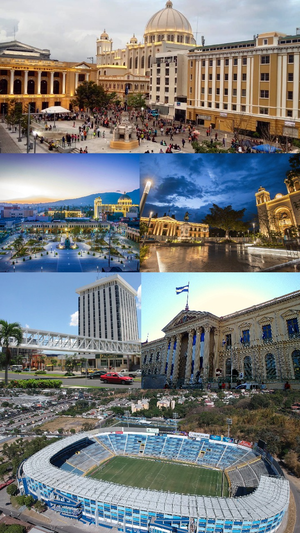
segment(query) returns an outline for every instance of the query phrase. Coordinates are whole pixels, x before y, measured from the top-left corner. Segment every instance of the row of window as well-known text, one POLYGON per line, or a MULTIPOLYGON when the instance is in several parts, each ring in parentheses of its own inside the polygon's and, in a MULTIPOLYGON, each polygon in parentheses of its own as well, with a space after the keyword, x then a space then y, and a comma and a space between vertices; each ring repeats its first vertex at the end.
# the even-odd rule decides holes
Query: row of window
MULTIPOLYGON (((13 94, 19 94, 17 95, 23 94, 24 89, 22 81, 18 79, 15 79, 13 85, 13 94)), ((5 79, 0 79, 0 95, 8 94, 8 81, 5 79)), ((28 80, 27 85, 27 94, 36 94, 36 82, 33 80, 28 80)), ((42 80, 40 86, 40 94, 49 94, 50 86, 46 80, 42 80)), ((58 80, 54 80, 53 85, 53 94, 60 94, 60 83, 58 80)))
MULTIPOLYGON (((139 91, 144 91, 145 89, 145 85, 143 84, 127 84, 125 85, 121 83, 122 84, 110 83, 105 83, 104 82, 103 87, 107 89, 121 90, 125 90, 125 86, 128 90, 128 91, 132 90, 139 91)), ((149 90, 149 86, 147 86, 146 90, 149 90)))
MULTIPOLYGON (((264 358, 265 366, 265 374, 266 378, 271 380, 275 379, 280 375, 280 371, 278 371, 276 364, 275 356, 271 353, 267 353, 264 358)), ((255 378, 253 371, 252 363, 252 359, 249 355, 243 358, 243 366, 244 370, 243 375, 243 379, 246 381, 255 378)), ((291 356, 295 380, 300 378, 300 350, 295 350, 291 356)), ((232 368, 232 363, 231 358, 227 358, 225 364, 225 372, 226 376, 238 377, 239 373, 236 369, 232 368)))
MULTIPOLYGON (((269 90, 260 90, 260 98, 269 98, 270 94, 269 90)), ((287 91, 287 100, 293 100, 293 91, 287 91)), ((246 89, 241 89, 241 96, 246 98, 247 94, 247 93, 246 89)), ((229 90, 228 88, 224 88, 224 93, 223 91, 224 96, 228 96, 229 94, 229 90)), ((232 91, 232 96, 237 96, 237 88, 233 88, 232 91)), ((215 91, 215 95, 220 95, 220 88, 217 87, 215 91)), ((208 94, 212 96, 212 87, 208 87, 208 94)), ((205 87, 201 87, 201 94, 205 94, 205 87)), ((194 92, 192 87, 190 87, 190 88, 190 93, 194 92)))
MULTIPOLYGON (((29 77, 33 77, 37 75, 38 73, 38 71, 17 71, 5 70, 1 69, 0 71, 0 75, 4 76, 8 76, 10 72, 11 73, 14 72, 14 76, 21 76, 27 72, 29 77)), ((42 71, 41 73, 41 77, 47 77, 52 72, 42 71)), ((61 73, 57 72, 54 72, 54 77, 59 77, 61 73)))
MULTIPOLYGON (((262 55, 260 61, 261 64, 269 64, 270 62, 270 55, 262 55)), ((214 66, 213 65, 213 59, 208 59, 210 60, 202 60, 202 67, 205 67, 207 62, 210 67, 214 66)), ((293 65, 294 61, 294 54, 290 54, 286 57, 288 57, 288 63, 293 65)), ((238 58, 234 57, 232 61, 234 66, 238 66, 238 58)), ((242 65, 247 65, 247 57, 242 57, 242 65)), ((229 66, 229 58, 225 58, 224 61, 225 66, 229 66)), ((221 65, 221 59, 217 59, 216 61, 216 65, 219 66, 221 65)), ((192 59, 189 66, 193 67, 193 60, 192 59)))
MULTIPOLYGON (((293 318, 286 321, 287 331, 289 338, 299 337, 299 327, 297 318, 293 318)), ((262 337, 261 337, 264 342, 272 342, 272 329, 270 324, 262 325, 262 337)), ((244 345, 250 345, 250 329, 242 330, 240 339, 240 343, 244 345)), ((232 346, 232 334, 226 334, 223 340, 222 344, 229 350, 232 346)))

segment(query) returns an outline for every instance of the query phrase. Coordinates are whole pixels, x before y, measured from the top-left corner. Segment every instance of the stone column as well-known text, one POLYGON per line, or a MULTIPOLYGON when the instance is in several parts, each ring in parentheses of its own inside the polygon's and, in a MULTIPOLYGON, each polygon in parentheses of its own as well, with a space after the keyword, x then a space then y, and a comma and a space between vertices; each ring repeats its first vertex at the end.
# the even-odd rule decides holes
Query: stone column
POLYGON ((209 360, 210 340, 210 326, 206 325, 205 327, 204 340, 204 347, 203 366, 203 375, 204 379, 207 379, 208 375, 209 364, 209 360))
POLYGON ((85 81, 89 81, 89 77, 90 75, 88 72, 85 76, 85 81))
POLYGON ((24 71, 24 84, 23 93, 27 95, 28 93, 28 71, 24 71))
POLYGON ((195 352, 194 371, 194 379, 199 369, 200 371, 200 345, 201 337, 200 328, 199 326, 196 330, 196 339, 195 352))
POLYGON ((42 72, 40 71, 38 71, 38 75, 37 88, 37 94, 40 95, 41 93, 41 76, 42 72))
POLYGON ((171 338, 167 337, 166 337, 165 341, 166 343, 165 350, 162 358, 161 367, 160 373, 163 374, 165 373, 166 361, 167 363, 168 347, 169 343, 171 343, 171 338))
POLYGON ((10 72, 10 93, 11 95, 14 94, 14 72, 16 71, 12 70, 10 72))
POLYGON ((170 352, 169 356, 167 372, 167 379, 169 379, 170 378, 172 362, 173 353, 174 345, 176 337, 174 335, 171 340, 170 348, 170 352))
POLYGON ((78 78, 79 76, 77 72, 75 75, 75 91, 77 89, 78 85, 78 78))
POLYGON ((50 77, 50 94, 53 95, 53 91, 54 77, 54 72, 49 73, 51 74, 50 77))
POLYGON ((189 384, 191 375, 192 354, 193 347, 194 329, 189 332, 188 345, 187 356, 185 372, 185 384, 189 384))
POLYGON ((62 94, 65 94, 66 92, 66 72, 63 72, 63 83, 62 90, 62 94))
POLYGON ((181 333, 176 336, 176 348, 174 365, 173 374, 173 380, 172 378, 173 383, 176 383, 178 378, 179 366, 180 355, 181 349, 181 345, 182 335, 181 333))

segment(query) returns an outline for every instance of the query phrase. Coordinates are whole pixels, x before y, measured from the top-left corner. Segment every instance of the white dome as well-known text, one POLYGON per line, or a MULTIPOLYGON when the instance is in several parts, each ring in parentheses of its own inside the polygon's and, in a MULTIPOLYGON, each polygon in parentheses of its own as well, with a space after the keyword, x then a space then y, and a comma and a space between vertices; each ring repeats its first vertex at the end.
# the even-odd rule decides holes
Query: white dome
POLYGON ((166 7, 153 15, 148 22, 145 31, 145 35, 152 33, 164 31, 168 31, 183 32, 192 35, 192 29, 190 24, 186 17, 180 12, 173 8, 173 3, 169 0, 166 3, 166 7))

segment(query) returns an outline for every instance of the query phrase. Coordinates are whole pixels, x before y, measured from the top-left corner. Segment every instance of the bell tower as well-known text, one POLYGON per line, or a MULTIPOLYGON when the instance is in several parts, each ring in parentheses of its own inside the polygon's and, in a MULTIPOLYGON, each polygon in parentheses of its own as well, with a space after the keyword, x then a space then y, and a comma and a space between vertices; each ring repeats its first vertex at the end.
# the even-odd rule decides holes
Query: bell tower
POLYGON ((102 34, 101 34, 99 39, 97 41, 97 55, 99 55, 103 53, 111 52, 112 50, 112 46, 113 44, 112 39, 109 39, 109 35, 107 33, 105 29, 104 30, 102 34))

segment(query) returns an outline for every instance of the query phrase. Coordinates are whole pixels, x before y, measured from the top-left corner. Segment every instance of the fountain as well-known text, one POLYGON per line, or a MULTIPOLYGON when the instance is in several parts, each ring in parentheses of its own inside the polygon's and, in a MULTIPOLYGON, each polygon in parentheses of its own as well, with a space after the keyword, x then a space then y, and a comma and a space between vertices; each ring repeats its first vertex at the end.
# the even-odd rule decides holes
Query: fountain
POLYGON ((128 112, 123 112, 121 115, 121 121, 114 127, 113 134, 113 138, 110 144, 110 148, 122 150, 127 150, 139 147, 135 127, 130 121, 129 114, 128 112))

